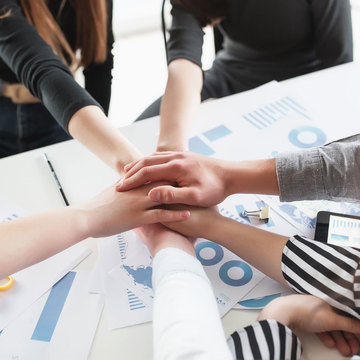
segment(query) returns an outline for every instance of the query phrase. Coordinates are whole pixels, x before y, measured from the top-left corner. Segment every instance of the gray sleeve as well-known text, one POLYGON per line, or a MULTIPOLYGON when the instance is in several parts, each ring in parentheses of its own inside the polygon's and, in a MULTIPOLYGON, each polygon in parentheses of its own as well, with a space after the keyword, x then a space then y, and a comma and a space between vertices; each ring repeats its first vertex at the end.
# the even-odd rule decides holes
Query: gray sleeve
POLYGON ((204 34, 200 22, 195 17, 188 13, 180 6, 172 2, 172 8, 171 12, 172 16, 172 24, 169 30, 169 39, 167 43, 168 59, 168 63, 179 58, 186 59, 196 64, 200 67, 202 67, 201 59, 202 55, 203 38, 204 34))
POLYGON ((280 201, 311 200, 319 199, 343 201, 360 201, 360 133, 353 136, 333 142, 321 147, 313 148, 300 152, 292 152, 279 154, 276 159, 276 169, 280 192, 280 201))
POLYGON ((350 0, 310 0, 312 17, 314 28, 314 41, 316 54, 321 61, 324 68, 336 64, 340 64, 352 61, 353 59, 353 45, 352 32, 351 11, 350 0))

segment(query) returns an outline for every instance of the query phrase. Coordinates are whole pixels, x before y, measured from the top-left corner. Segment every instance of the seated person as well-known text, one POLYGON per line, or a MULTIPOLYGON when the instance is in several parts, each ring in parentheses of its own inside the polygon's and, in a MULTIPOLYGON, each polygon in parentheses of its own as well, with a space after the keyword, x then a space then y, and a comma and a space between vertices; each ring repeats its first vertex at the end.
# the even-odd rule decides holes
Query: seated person
POLYGON ((248 90, 273 80, 279 81, 329 67, 352 61, 353 57, 351 14, 349 0, 319 0, 315 1, 299 0, 279 0, 270 2, 265 0, 171 0, 172 8, 172 22, 167 43, 168 79, 164 96, 153 103, 139 116, 138 120, 148 118, 160 114, 161 125, 158 146, 159 151, 167 150, 180 151, 186 150, 189 128, 196 115, 200 102, 212 98, 219 98, 248 90), (202 28, 207 25, 214 25, 223 37, 222 49, 217 52, 211 69, 203 72, 201 59, 204 33, 202 28))

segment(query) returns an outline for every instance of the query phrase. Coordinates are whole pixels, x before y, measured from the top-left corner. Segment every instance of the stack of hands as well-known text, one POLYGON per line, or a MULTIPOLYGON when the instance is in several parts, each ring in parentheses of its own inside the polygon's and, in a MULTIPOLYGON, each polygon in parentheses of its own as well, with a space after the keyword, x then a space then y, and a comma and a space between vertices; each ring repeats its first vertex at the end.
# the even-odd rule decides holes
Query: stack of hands
MULTIPOLYGON (((237 174, 235 179, 231 176, 234 175, 233 163, 186 152, 161 152, 131 163, 125 166, 125 176, 116 183, 115 187, 107 190, 84 207, 88 210, 100 207, 114 201, 113 209, 106 206, 95 214, 103 213, 104 223, 100 224, 88 218, 87 227, 97 223, 98 228, 88 231, 94 236, 105 236, 114 232, 113 224, 118 227, 118 232, 141 226, 137 231, 153 256, 162 249, 168 247, 176 247, 194 255, 193 243, 195 238, 201 237, 213 240, 212 236, 225 220, 216 210, 215 206, 232 193, 247 192, 237 174), (120 227, 117 221, 111 222, 114 217, 122 219, 120 227)), ((302 331, 315 333, 326 346, 338 349, 343 356, 350 356, 359 352, 360 332, 360 321, 340 314, 324 301, 311 295, 292 295, 276 299, 264 308, 259 316, 259 320, 270 319, 276 320, 289 327, 295 332, 302 331)), ((278 193, 276 181, 272 180, 271 188, 264 191, 278 193)), ((245 165, 244 174, 245 179, 247 170, 245 165)), ((260 167, 267 165, 259 163, 260 167)))

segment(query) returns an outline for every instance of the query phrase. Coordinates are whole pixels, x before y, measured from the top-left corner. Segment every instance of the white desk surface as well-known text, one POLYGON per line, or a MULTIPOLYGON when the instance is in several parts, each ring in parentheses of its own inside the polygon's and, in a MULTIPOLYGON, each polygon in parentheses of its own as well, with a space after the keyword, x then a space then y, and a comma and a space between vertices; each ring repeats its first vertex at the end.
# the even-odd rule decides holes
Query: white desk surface
MULTIPOLYGON (((30 212, 35 213, 63 206, 49 171, 42 158, 42 154, 45 150, 52 161, 70 203, 78 203, 89 198, 117 179, 117 175, 81 145, 73 140, 10 157, 0 160, 0 198, 7 198, 30 212)), ((303 88, 300 97, 317 99, 319 109, 326 108, 325 116, 329 116, 329 121, 334 121, 342 115, 344 107, 354 115, 354 122, 360 118, 360 64, 353 63, 311 74, 283 82, 288 90, 303 88), (339 104, 339 93, 343 99, 345 92, 346 98, 339 104)), ((151 324, 149 323, 112 331, 107 329, 106 304, 104 309, 90 354, 90 359, 140 359, 152 359, 152 337, 151 324)), ((146 154, 154 152, 158 131, 158 117, 127 126, 120 130, 146 154)), ((302 336, 304 347, 303 359, 341 359, 338 353, 324 348, 314 335, 302 336)), ((226 337, 237 328, 247 325, 256 319, 258 311, 248 310, 231 310, 223 319, 226 337)), ((198 121, 206 121, 207 118, 221 115, 221 100, 212 103, 210 111, 206 103, 201 106, 198 121)), ((96 240, 89 239, 84 242, 94 251, 78 268, 84 269, 93 269, 97 255, 96 240)), ((236 99, 243 95, 239 94, 232 97, 235 111, 236 109, 236 99)))

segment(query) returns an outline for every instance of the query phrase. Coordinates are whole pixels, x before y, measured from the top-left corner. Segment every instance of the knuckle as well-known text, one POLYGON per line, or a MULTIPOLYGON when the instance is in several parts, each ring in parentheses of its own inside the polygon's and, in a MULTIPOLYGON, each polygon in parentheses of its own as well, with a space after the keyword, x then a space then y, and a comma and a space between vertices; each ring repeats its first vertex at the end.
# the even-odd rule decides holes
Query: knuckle
POLYGON ((167 216, 167 211, 163 209, 158 209, 156 210, 155 211, 155 217, 157 222, 160 222, 166 220, 167 216))
POLYGON ((139 171, 139 175, 143 178, 146 178, 150 176, 151 172, 151 168, 149 167, 144 167, 139 171))
POLYGON ((189 196, 191 199, 193 203, 197 204, 201 202, 201 194, 197 191, 195 189, 191 189, 193 190, 189 191, 189 196))
POLYGON ((180 172, 184 170, 184 167, 181 161, 174 161, 171 165, 171 170, 175 172, 180 172))
POLYGON ((173 190, 169 189, 164 192, 164 200, 167 202, 171 203, 175 201, 175 194, 173 190))

